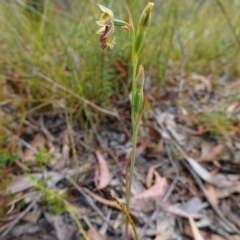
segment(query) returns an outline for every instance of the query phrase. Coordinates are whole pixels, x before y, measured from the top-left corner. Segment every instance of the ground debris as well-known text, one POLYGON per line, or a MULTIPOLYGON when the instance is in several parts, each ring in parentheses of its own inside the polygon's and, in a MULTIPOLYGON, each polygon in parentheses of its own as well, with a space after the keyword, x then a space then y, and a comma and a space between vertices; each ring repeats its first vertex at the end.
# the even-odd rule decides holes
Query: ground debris
MULTIPOLYGON (((220 91, 216 86, 217 77, 213 75, 205 76, 193 72, 185 80, 185 87, 182 91, 182 98, 175 97, 170 100, 168 92, 160 96, 154 92, 151 97, 152 107, 148 110, 141 123, 137 149, 137 154, 130 205, 130 213, 139 232, 142 240, 182 240, 187 239, 206 240, 239 239, 240 220, 239 196, 240 190, 240 147, 239 140, 240 136, 239 125, 239 99, 227 101, 223 99, 234 95, 234 86, 230 85, 220 91), (224 109, 220 108, 219 100, 224 105, 224 109)), ((71 240, 83 239, 79 230, 79 223, 90 240, 101 240, 120 239, 124 232, 125 217, 118 204, 107 196, 106 190, 123 205, 125 201, 126 183, 126 172, 128 168, 132 145, 130 133, 131 126, 128 117, 121 123, 110 118, 97 124, 93 130, 71 125, 67 111, 60 111, 53 117, 50 112, 30 114, 23 122, 23 131, 19 134, 16 130, 17 121, 6 130, 7 142, 6 149, 20 151, 16 161, 12 161, 8 168, 0 169, 0 173, 7 175, 9 179, 0 179, 0 183, 7 181, 7 187, 1 191, 0 200, 0 234, 8 233, 6 238, 28 240, 38 239, 45 240, 71 240)), ((14 121, 9 113, 15 109, 6 104, 0 114, 14 121)), ((127 106, 122 104, 117 115, 126 117, 127 106)), ((179 87, 172 82, 168 90, 175 91, 179 87)))

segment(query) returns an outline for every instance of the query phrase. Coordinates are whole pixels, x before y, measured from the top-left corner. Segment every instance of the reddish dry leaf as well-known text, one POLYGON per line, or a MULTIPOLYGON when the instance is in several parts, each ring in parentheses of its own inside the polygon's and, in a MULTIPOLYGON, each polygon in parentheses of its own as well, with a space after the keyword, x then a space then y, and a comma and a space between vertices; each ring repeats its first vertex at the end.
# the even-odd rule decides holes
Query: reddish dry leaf
POLYGON ((167 179, 163 177, 161 180, 157 182, 151 187, 145 191, 141 193, 136 195, 132 198, 133 200, 147 198, 156 198, 160 196, 164 195, 167 185, 167 179))
POLYGON ((212 161, 219 160, 223 153, 224 147, 224 146, 220 144, 214 147, 208 152, 203 154, 199 159, 199 161, 212 161))
MULTIPOLYGON (((30 143, 30 144, 33 148, 38 149, 45 146, 47 142, 47 140, 43 134, 39 133, 38 133, 30 143)), ((35 159, 34 153, 29 149, 26 149, 24 152, 23 156, 23 160, 24 162, 29 161, 34 161, 35 159)))
POLYGON ((207 132, 208 130, 209 132, 209 127, 202 124, 200 124, 199 126, 198 124, 198 129, 196 130, 182 126, 180 127, 188 133, 194 135, 202 135, 202 134, 207 132))
POLYGON ((147 136, 144 140, 137 148, 138 154, 144 151, 151 140, 151 137, 149 136, 147 136))
POLYGON ((87 233, 87 237, 88 235, 89 240, 114 240, 111 238, 100 234, 92 227, 90 228, 89 229, 87 233))
POLYGON ((143 124, 144 127, 148 128, 148 129, 150 136, 149 135, 150 139, 151 140, 155 140, 155 142, 152 141, 147 147, 147 151, 151 153, 157 153, 162 151, 163 145, 163 140, 161 134, 157 128, 151 125, 147 124, 143 124))
POLYGON ((0 194, 0 209, 2 209, 7 205, 8 201, 8 197, 6 195, 0 194))
POLYGON ((157 202, 158 204, 160 200, 165 193, 167 189, 168 186, 167 179, 163 177, 160 181, 157 182, 148 189, 141 193, 134 196, 131 200, 131 207, 136 210, 147 211, 145 212, 155 209, 157 202))
POLYGON ((104 158, 100 152, 98 151, 95 152, 98 161, 99 163, 99 167, 95 170, 95 174, 94 179, 95 185, 97 189, 102 189, 106 187, 109 183, 111 180, 111 174, 110 174, 108 166, 104 158))

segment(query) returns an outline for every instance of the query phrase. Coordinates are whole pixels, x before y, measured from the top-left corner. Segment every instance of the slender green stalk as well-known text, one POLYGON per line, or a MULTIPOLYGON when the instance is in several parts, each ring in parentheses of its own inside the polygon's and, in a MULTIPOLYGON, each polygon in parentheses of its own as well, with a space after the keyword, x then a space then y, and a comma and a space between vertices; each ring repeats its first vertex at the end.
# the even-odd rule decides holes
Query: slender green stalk
MULTIPOLYGON (((97 24, 103 27, 96 33, 101 34, 100 39, 101 46, 103 49, 108 47, 108 48, 112 49, 115 41, 110 41, 109 35, 113 34, 114 26, 122 26, 126 28, 131 30, 132 34, 132 44, 131 59, 132 69, 131 67, 132 75, 132 86, 131 109, 131 122, 133 131, 132 136, 132 151, 131 156, 130 169, 128 177, 126 195, 126 208, 129 213, 129 206, 131 191, 131 187, 132 183, 134 166, 135 162, 136 154, 137 137, 138 131, 139 121, 142 115, 143 109, 143 97, 144 73, 144 69, 142 65, 140 65, 139 70, 137 75, 136 75, 138 64, 138 55, 143 45, 145 39, 146 31, 150 22, 150 18, 152 9, 154 3, 149 2, 146 7, 145 7, 139 20, 138 29, 135 35, 135 30, 130 11, 128 10, 129 19, 129 23, 114 18, 113 12, 109 9, 101 5, 98 5, 103 12, 97 24)), ((126 220, 125 235, 124 239, 128 239, 128 217, 126 220)), ((136 240, 140 239, 139 238, 136 231, 134 232, 136 240)))
POLYGON ((135 118, 134 114, 133 103, 134 94, 136 86, 136 81, 135 81, 137 65, 138 61, 138 55, 136 54, 134 48, 135 50, 135 35, 133 32, 132 37, 132 51, 131 55, 132 59, 131 58, 132 66, 132 91, 131 102, 132 106, 131 111, 131 118, 132 128, 134 127, 134 123, 135 121, 134 116, 135 118))
POLYGON ((49 0, 45 0, 44 3, 44 10, 42 18, 42 20, 40 28, 40 33, 41 37, 43 36, 45 24, 46 22, 47 15, 49 3, 49 0))
MULTIPOLYGON (((131 120, 133 132, 132 135, 132 151, 131 156, 130 169, 127 182, 126 199, 126 206, 128 213, 129 211, 129 205, 131 193, 131 188, 133 176, 134 164, 135 166, 136 150, 137 139, 138 129, 138 124, 136 121, 135 114, 133 106, 132 105, 131 112, 131 120)), ((135 53, 135 35, 133 32, 132 37, 132 63, 132 99, 131 104, 133 104, 134 97, 134 93, 136 88, 136 71, 138 63, 138 54, 135 53)), ((126 221, 125 232, 125 239, 127 239, 128 231, 128 221, 126 221)))
MULTIPOLYGON (((133 139, 131 140, 133 141, 132 146, 131 160, 130 165, 130 169, 128 179, 127 189, 126 198, 126 207, 129 213, 129 205, 131 192, 131 188, 133 176, 134 167, 135 163, 136 151, 137 138, 138 130, 138 123, 134 123, 133 131, 132 136, 133 139)), ((128 231, 128 221, 126 221, 125 232, 125 239, 127 239, 128 231)))

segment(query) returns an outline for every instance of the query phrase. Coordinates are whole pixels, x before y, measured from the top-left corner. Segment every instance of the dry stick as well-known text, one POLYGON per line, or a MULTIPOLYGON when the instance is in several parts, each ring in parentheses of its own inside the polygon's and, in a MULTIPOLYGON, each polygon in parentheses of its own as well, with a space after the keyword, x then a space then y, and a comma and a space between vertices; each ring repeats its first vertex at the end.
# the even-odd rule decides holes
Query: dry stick
POLYGON ((9 135, 14 138, 20 142, 21 142, 22 145, 31 150, 34 154, 38 154, 39 152, 29 144, 25 141, 13 133, 3 126, 0 126, 3 130, 5 132, 9 135))
POLYGON ((172 157, 169 147, 170 146, 166 146, 167 150, 169 159, 173 167, 176 174, 176 175, 169 188, 162 200, 160 204, 159 203, 156 209, 152 214, 149 219, 145 222, 145 224, 142 229, 140 233, 140 239, 142 239, 143 238, 148 227, 157 217, 157 216, 163 205, 167 201, 171 194, 174 189, 175 185, 176 185, 179 178, 179 173, 178 168, 172 157))
POLYGON ((41 114, 40 115, 39 123, 41 131, 44 133, 51 142, 55 141, 55 138, 52 134, 45 126, 44 120, 44 116, 45 115, 41 114))
POLYGON ((187 164, 186 160, 181 162, 183 163, 183 164, 187 169, 193 177, 197 184, 201 190, 204 196, 211 206, 216 214, 217 214, 222 221, 236 233, 240 235, 240 231, 229 221, 228 221, 218 207, 214 204, 210 198, 206 189, 200 178, 196 173, 190 166, 191 165, 187 164))
POLYGON ((76 148, 74 139, 73 134, 73 130, 71 125, 70 122, 68 114, 68 112, 66 109, 65 113, 65 117, 67 125, 67 129, 69 136, 70 144, 72 152, 74 163, 75 161, 75 166, 78 167, 79 165, 79 164, 76 148))
POLYGON ((80 193, 85 199, 86 201, 97 213, 113 230, 114 228, 110 222, 104 215, 98 207, 96 206, 91 197, 88 196, 84 191, 71 177, 67 176, 66 177, 68 181, 69 179, 69 181, 80 193))
POLYGON ((100 112, 101 112, 109 116, 111 116, 117 119, 120 123, 123 128, 124 128, 124 124, 122 119, 117 112, 113 112, 102 108, 90 101, 80 96, 74 92, 72 90, 68 89, 60 84, 56 82, 50 78, 41 73, 37 72, 36 73, 37 75, 41 77, 48 82, 49 82, 58 88, 70 94, 79 100, 83 102, 93 108, 100 112))
POLYGON ((49 82, 58 88, 70 94, 86 104, 100 112, 101 112, 107 115, 112 116, 120 120, 120 117, 118 113, 107 110, 102 108, 90 101, 78 95, 78 94, 56 82, 50 78, 41 73, 37 72, 36 73, 36 74, 48 82, 49 82))

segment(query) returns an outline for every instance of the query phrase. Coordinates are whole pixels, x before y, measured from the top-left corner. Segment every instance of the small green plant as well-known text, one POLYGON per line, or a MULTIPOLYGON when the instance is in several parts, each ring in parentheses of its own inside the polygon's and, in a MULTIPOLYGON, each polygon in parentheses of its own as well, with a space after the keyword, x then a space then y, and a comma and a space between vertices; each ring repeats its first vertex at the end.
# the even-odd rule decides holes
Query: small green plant
POLYGON ((236 131, 237 129, 236 125, 238 121, 232 116, 230 116, 226 115, 226 110, 224 109, 217 109, 219 110, 215 110, 210 113, 205 112, 201 114, 198 113, 198 120, 200 123, 204 123, 209 125, 209 132, 212 137, 216 138, 221 136, 225 138, 228 138, 228 132, 231 131, 236 131))
POLYGON ((39 149, 39 153, 35 154, 35 158, 37 163, 40 167, 43 167, 51 163, 54 158, 54 154, 50 154, 48 153, 46 148, 45 147, 42 147, 39 149))
POLYGON ((45 184, 40 184, 30 175, 29 174, 29 179, 33 187, 34 187, 38 190, 40 190, 43 194, 41 201, 48 204, 48 206, 50 206, 54 212, 58 213, 62 213, 66 211, 70 214, 81 233, 83 237, 84 240, 89 240, 87 234, 83 228, 83 227, 76 215, 76 213, 79 213, 79 210, 77 209, 66 200, 66 194, 64 193, 60 193, 57 191, 46 188, 45 184))
POLYGON ((0 153, 0 169, 6 168, 8 164, 10 164, 14 162, 17 158, 17 153, 7 152, 4 152, 0 153))
POLYGON ((45 191, 44 194, 41 199, 40 202, 41 203, 44 205, 45 205, 49 206, 50 210, 54 212, 54 213, 58 213, 60 214, 65 212, 66 210, 63 203, 60 200, 59 202, 59 197, 64 198, 62 199, 66 198, 66 193, 59 193, 58 191, 50 190, 52 191, 48 190, 50 191, 45 191))
MULTIPOLYGON (((120 26, 130 31, 132 36, 131 55, 131 61, 132 67, 131 71, 132 81, 132 93, 131 102, 132 108, 131 112, 132 134, 132 142, 133 140, 131 159, 130 167, 130 171, 127 184, 126 201, 126 208, 129 213, 129 206, 131 191, 132 180, 136 154, 136 150, 137 138, 139 123, 141 119, 143 113, 144 107, 144 97, 143 88, 145 75, 143 66, 138 64, 139 55, 143 46, 148 26, 149 26, 151 18, 151 14, 154 3, 149 2, 144 9, 139 20, 138 25, 137 32, 135 29, 131 14, 128 8, 128 13, 129 21, 128 23, 124 21, 114 18, 113 12, 109 9, 101 5, 98 5, 103 12, 97 24, 103 27, 96 33, 100 35, 100 41, 102 49, 108 48, 112 49, 116 42, 114 37, 112 41, 109 37, 113 34, 115 26, 120 26), (139 70, 137 75, 137 69, 139 70)), ((125 239, 128 239, 128 219, 127 217, 125 235, 125 239)), ((135 230, 134 234, 136 239, 139 239, 137 232, 135 230)))

